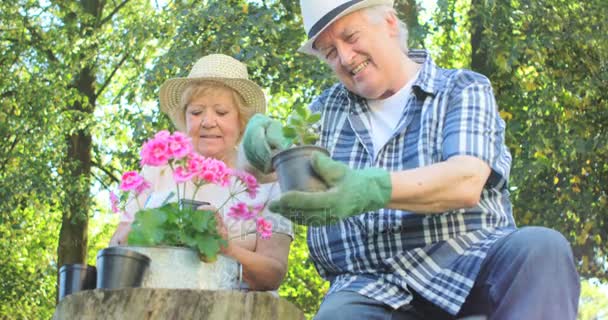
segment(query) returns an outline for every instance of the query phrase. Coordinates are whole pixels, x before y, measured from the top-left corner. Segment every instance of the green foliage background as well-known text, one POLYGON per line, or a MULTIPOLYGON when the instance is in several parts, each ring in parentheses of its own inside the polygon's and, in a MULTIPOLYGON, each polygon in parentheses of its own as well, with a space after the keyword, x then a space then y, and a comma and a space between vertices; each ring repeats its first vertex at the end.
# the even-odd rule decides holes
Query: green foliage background
MULTIPOLYGON (((167 118, 158 112, 157 98, 159 85, 168 77, 185 76, 196 59, 208 53, 224 53, 247 62, 252 78, 266 89, 270 115, 286 119, 293 107, 307 104, 315 95, 335 81, 328 69, 314 58, 295 52, 304 38, 297 0, 246 1, 242 0, 208 1, 179 0, 169 1, 127 0, 118 1, 90 0, 17 0, 0 2, 0 204, 0 318, 31 319, 50 318, 54 309, 57 267, 65 263, 87 262, 94 265, 96 252, 105 246, 118 219, 109 214, 104 190, 115 187, 121 172, 137 168, 137 147, 156 130, 172 127, 167 118)), ((572 243, 582 278, 607 281, 608 183, 608 58, 608 3, 603 0, 576 2, 561 0, 522 1, 438 0, 434 11, 425 11, 418 0, 397 0, 396 8, 410 28, 410 46, 428 48, 439 65, 446 67, 466 67, 483 73, 492 79, 501 114, 507 122, 507 142, 514 157, 511 188, 518 225, 544 225, 560 230, 572 243)), ((318 276, 307 255, 304 228, 299 228, 291 249, 289 274, 279 293, 300 307, 309 316, 313 315, 328 285, 318 276)), ((599 287, 584 281, 580 319, 590 319, 606 311, 606 294, 599 287)))

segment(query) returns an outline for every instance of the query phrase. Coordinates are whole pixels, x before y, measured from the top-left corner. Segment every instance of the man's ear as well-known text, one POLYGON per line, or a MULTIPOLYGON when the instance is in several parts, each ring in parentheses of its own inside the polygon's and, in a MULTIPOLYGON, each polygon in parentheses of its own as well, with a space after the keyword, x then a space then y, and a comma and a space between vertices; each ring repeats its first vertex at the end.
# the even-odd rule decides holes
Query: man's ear
POLYGON ((385 22, 387 23, 387 27, 389 30, 389 35, 393 37, 399 37, 399 21, 397 17, 394 12, 388 12, 385 17, 385 22))

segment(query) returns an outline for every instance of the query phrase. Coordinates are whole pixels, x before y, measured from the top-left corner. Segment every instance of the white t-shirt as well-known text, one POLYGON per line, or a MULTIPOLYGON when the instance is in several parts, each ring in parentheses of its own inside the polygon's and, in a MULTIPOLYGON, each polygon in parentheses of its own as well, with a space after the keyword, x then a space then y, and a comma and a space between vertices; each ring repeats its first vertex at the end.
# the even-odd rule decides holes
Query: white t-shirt
POLYGON ((412 90, 412 86, 418 75, 417 73, 410 81, 397 92, 391 96, 385 99, 368 99, 367 102, 371 111, 369 114, 369 123, 370 134, 374 148, 374 153, 376 157, 379 151, 393 135, 395 130, 403 115, 406 104, 412 90))

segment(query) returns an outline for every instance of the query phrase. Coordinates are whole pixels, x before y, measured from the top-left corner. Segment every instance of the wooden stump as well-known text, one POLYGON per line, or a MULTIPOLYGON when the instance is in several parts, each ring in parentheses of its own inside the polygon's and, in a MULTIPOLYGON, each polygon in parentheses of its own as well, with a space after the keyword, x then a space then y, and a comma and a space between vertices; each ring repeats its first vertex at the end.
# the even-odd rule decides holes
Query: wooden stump
POLYGON ((64 298, 57 306, 53 319, 219 319, 304 319, 303 313, 295 306, 286 300, 265 292, 216 291, 196 290, 135 288, 127 288, 116 290, 109 290, 101 289, 81 291, 64 298))

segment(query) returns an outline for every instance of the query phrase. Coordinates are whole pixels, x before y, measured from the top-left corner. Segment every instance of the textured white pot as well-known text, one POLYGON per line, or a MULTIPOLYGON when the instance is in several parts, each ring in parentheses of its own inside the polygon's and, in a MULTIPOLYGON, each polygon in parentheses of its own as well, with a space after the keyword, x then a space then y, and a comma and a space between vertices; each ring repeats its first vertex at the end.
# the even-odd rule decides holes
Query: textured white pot
POLYGON ((125 248, 147 255, 151 260, 149 268, 144 276, 142 286, 144 288, 200 289, 212 290, 231 289, 240 287, 240 272, 238 263, 233 259, 222 255, 218 255, 218 259, 212 263, 206 263, 200 260, 196 251, 192 249, 183 247, 166 247, 162 246, 154 247, 148 247, 126 246, 125 248))

